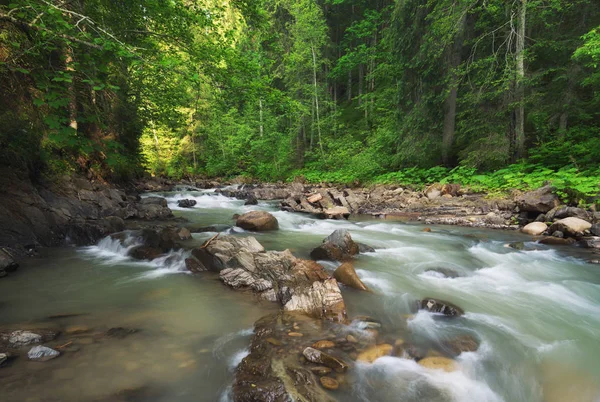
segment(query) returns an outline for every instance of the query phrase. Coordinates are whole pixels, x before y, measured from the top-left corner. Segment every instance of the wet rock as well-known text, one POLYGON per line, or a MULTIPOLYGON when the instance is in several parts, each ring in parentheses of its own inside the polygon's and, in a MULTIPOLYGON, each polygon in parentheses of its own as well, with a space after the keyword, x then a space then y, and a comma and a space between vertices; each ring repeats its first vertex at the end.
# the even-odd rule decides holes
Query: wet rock
POLYGON ((177 237, 178 239, 183 241, 188 240, 192 238, 191 232, 186 228, 180 228, 177 232, 177 237))
POLYGON ((257 205, 258 203, 258 199, 252 194, 250 194, 247 198, 244 204, 245 205, 257 205))
POLYGON ((554 189, 550 186, 544 186, 544 187, 523 194, 515 200, 521 211, 544 213, 548 212, 559 205, 559 198, 553 193, 554 189))
POLYGON ((381 344, 379 345, 375 345, 368 348, 359 354, 357 358, 357 361, 369 363, 373 363, 376 360, 381 357, 390 355, 395 347, 389 344, 381 344))
POLYGON ((323 317, 335 321, 343 321, 346 316, 345 304, 338 285, 336 279, 330 279, 323 281, 314 281, 310 287, 299 287, 294 290, 292 295, 288 302, 284 304, 284 309, 288 311, 301 311, 315 317, 323 317))
POLYGON ((419 308, 424 309, 430 312, 435 313, 440 313, 446 316, 460 316, 464 314, 464 311, 460 308, 451 303, 435 299, 430 298, 426 298, 419 302, 419 308))
POLYGON ((325 376, 320 378, 320 382, 322 386, 326 389, 331 390, 337 390, 339 387, 339 382, 336 380, 330 377, 325 377, 325 376))
POLYGON ((369 288, 361 281, 356 272, 351 262, 345 262, 337 268, 334 272, 334 276, 337 281, 345 285, 356 289, 365 291, 369 291, 369 288))
POLYGON ((159 197, 148 197, 140 200, 136 206, 135 211, 131 217, 134 218, 149 220, 157 220, 170 218, 173 216, 172 212, 168 207, 166 199, 159 197))
POLYGON ((594 223, 596 224, 593 224, 589 230, 590 230, 591 234, 595 235, 596 236, 600 236, 600 224, 598 223, 594 223))
POLYGON ((134 334, 140 331, 137 329, 118 327, 113 327, 115 328, 111 328, 106 332, 106 336, 121 339, 133 334, 134 334))
POLYGON ((446 268, 432 268, 424 271, 425 272, 434 272, 445 278, 456 278, 460 276, 458 272, 454 270, 446 268))
POLYGON ((43 362, 53 359, 59 356, 60 352, 50 348, 43 346, 37 345, 39 346, 35 346, 29 350, 28 355, 29 360, 43 362))
POLYGON ((525 226, 521 229, 521 232, 531 235, 536 236, 543 234, 548 228, 548 226, 543 222, 532 222, 525 226))
POLYGON ((264 299, 279 302, 288 311, 301 311, 312 316, 328 318, 334 320, 343 320, 345 316, 345 305, 337 281, 329 276, 321 265, 313 261, 298 259, 288 250, 282 252, 266 251, 254 238, 248 237, 223 236, 215 239, 201 248, 192 250, 193 255, 205 266, 219 270, 220 279, 228 286, 238 289, 250 289, 264 299))
POLYGON ((426 368, 438 370, 443 370, 447 372, 457 371, 457 366, 454 360, 447 358, 439 356, 433 356, 431 357, 426 357, 418 361, 418 364, 426 368))
POLYGON ((356 337, 350 334, 346 336, 346 340, 350 343, 358 343, 358 341, 356 337))
POLYGON ((147 246, 137 246, 129 251, 129 257, 139 260, 152 260, 159 257, 163 254, 162 250, 147 246))
POLYGON ((204 272, 208 270, 202 263, 195 258, 191 257, 185 259, 185 265, 187 269, 191 272, 195 273, 204 272))
POLYGON ((366 253, 375 252, 376 250, 372 247, 363 243, 355 242, 358 245, 359 249, 359 253, 366 253))
POLYGON ((326 238, 321 245, 313 250, 310 255, 315 260, 323 260, 344 261, 352 258, 359 253, 359 247, 353 240, 348 230, 342 229, 338 229, 326 238))
POLYGON ((236 225, 246 230, 257 231, 269 231, 278 229, 278 222, 276 218, 271 214, 265 211, 252 211, 242 215, 237 218, 236 225))
POLYGON ((177 201, 178 206, 182 208, 190 208, 194 207, 197 203, 197 201, 195 200, 187 199, 183 199, 177 201))
MULTIPOLYGON (((243 359, 236 369, 234 381, 232 387, 232 399, 236 402, 254 402, 265 401, 280 402, 296 400, 301 401, 332 402, 332 400, 322 388, 312 371, 299 365, 296 353, 272 345, 267 340, 273 337, 282 335, 279 329, 282 322, 295 321, 302 316, 286 313, 279 313, 264 317, 256 322, 254 332, 250 347, 250 354, 243 359)), ((294 343, 293 339, 290 344, 294 343)))
POLYGON ((304 335, 304 334, 297 332, 290 332, 289 331, 288 336, 293 337, 303 337, 304 335))
POLYGON ((349 366, 344 361, 326 353, 319 350, 311 347, 306 347, 303 352, 304 357, 310 362, 326 366, 338 372, 345 372, 349 366))
POLYGON ((0 272, 8 272, 15 271, 19 266, 14 259, 10 253, 2 248, 0 248, 0 272))
POLYGON ((315 342, 312 346, 312 348, 317 349, 328 349, 333 348, 335 347, 335 343, 329 340, 322 340, 315 342))
POLYGON ((554 231, 551 235, 552 237, 561 238, 561 239, 565 237, 563 232, 556 230, 558 231, 554 231))
POLYGON ((442 342, 442 347, 453 356, 457 356, 464 352, 472 352, 476 351, 479 347, 479 342, 473 337, 469 335, 463 335, 442 342))
POLYGON ((22 330, 4 331, 0 330, 0 341, 10 347, 17 348, 34 344, 46 342, 55 339, 60 332, 48 329, 33 329, 31 330, 22 330))
POLYGON ((591 223, 579 218, 573 217, 569 217, 557 221, 552 224, 549 229, 549 232, 552 233, 555 231, 560 231, 564 233, 569 236, 581 236, 587 230, 591 229, 592 225, 591 223))
POLYGON ((418 346, 413 344, 407 344, 403 345, 403 351, 412 359, 416 361, 420 361, 422 359, 427 355, 427 351, 421 347, 418 346))
POLYGON ((600 237, 594 236, 588 236, 590 237, 585 237, 579 240, 578 245, 585 248, 590 248, 595 249, 600 248, 600 237))
POLYGON ((552 236, 548 236, 543 238, 538 241, 540 244, 551 245, 571 245, 575 243, 575 239, 569 238, 561 238, 552 236))
POLYGON ((508 247, 512 248, 513 249, 521 251, 525 249, 525 245, 524 242, 514 242, 509 244, 508 243, 508 247))
POLYGON ((4 367, 10 364, 10 362, 16 358, 17 357, 15 354, 7 352, 4 352, 0 353, 0 367, 4 367))

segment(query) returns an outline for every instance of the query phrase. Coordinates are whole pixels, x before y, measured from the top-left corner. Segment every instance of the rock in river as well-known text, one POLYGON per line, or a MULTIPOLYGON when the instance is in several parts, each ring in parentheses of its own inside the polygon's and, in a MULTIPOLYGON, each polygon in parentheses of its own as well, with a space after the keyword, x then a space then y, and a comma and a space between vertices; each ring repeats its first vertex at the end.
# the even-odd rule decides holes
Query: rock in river
POLYGON ((349 366, 344 361, 326 353, 311 347, 306 347, 303 352, 304 357, 310 362, 326 366, 338 372, 345 372, 349 366))
POLYGON ((368 291, 369 289, 360 279, 357 274, 351 262, 345 262, 337 268, 334 272, 334 276, 337 281, 347 286, 360 290, 368 291))
POLYGON ((196 200, 186 199, 182 199, 184 200, 180 200, 177 202, 179 207, 184 208, 190 208, 194 207, 197 203, 197 201, 196 200))
POLYGON ((449 372, 456 371, 457 367, 455 361, 451 359, 443 357, 437 356, 430 357, 426 357, 418 361, 418 364, 426 368, 433 369, 440 369, 449 372))
POLYGON ((59 356, 60 352, 50 348, 43 346, 38 345, 30 349, 28 353, 28 358, 33 361, 44 362, 55 358, 59 356))
POLYGON ((419 302, 419 308, 424 309, 430 312, 435 313, 440 313, 446 316, 459 316, 464 314, 464 311, 460 308, 448 302, 430 298, 426 298, 419 302))
POLYGON ((374 345, 368 348, 359 354, 357 358, 357 361, 369 363, 373 363, 376 360, 381 357, 386 356, 391 354, 394 348, 391 344, 381 344, 379 345, 374 345))
POLYGON ((263 299, 281 303, 286 311, 300 311, 312 316, 329 318, 336 321, 345 319, 345 305, 337 281, 329 276, 322 266, 316 262, 295 258, 289 250, 281 251, 267 251, 252 237, 221 236, 192 251, 193 255, 207 268, 219 271, 221 280, 227 285, 236 289, 249 289, 256 293, 263 299))
POLYGON ((278 229, 278 222, 276 218, 271 214, 265 211, 252 211, 242 215, 237 218, 236 225, 246 230, 257 231, 269 231, 278 229))
POLYGON ((348 260, 359 253, 359 248, 358 244, 354 242, 348 230, 342 229, 336 230, 324 240, 322 244, 313 250, 310 255, 314 260, 324 260, 343 261, 348 260))

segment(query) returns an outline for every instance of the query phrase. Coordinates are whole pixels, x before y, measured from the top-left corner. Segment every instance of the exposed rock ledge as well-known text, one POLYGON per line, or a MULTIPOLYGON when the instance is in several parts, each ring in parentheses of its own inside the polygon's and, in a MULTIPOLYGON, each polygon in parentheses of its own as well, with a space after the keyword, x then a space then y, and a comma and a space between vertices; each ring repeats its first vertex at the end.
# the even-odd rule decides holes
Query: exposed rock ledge
POLYGON ((10 251, 12 255, 17 256, 39 246, 54 246, 70 243, 81 245, 91 244, 111 233, 124 230, 125 220, 159 220, 172 217, 171 211, 168 207, 165 199, 158 197, 149 197, 141 200, 136 193, 126 192, 101 182, 88 180, 78 176, 65 176, 53 181, 43 180, 34 184, 23 172, 2 168, 0 173, 0 246, 10 251))

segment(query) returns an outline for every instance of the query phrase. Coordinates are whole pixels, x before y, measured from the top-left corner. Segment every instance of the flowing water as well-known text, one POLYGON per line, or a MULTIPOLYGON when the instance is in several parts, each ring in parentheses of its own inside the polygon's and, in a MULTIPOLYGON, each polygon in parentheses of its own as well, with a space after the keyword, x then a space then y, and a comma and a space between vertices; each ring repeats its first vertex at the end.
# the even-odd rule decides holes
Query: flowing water
MULTIPOLYGON (((308 257, 309 252, 335 229, 348 228, 355 240, 371 245, 377 251, 360 256, 355 263, 359 277, 374 290, 373 294, 342 289, 350 315, 367 314, 381 320, 385 326, 426 345, 436 345, 458 334, 469 334, 482 341, 479 350, 458 356, 459 371, 449 373, 424 368, 411 360, 395 357, 383 357, 371 364, 356 364, 350 390, 340 394, 340 400, 363 401, 600 402, 600 267, 585 263, 575 248, 555 249, 535 244, 519 233, 438 226, 426 233, 421 225, 366 219, 347 221, 316 220, 306 215, 278 211, 276 203, 261 202, 258 206, 244 206, 242 202, 207 191, 163 193, 174 213, 199 226, 215 225, 219 231, 249 235, 239 228, 231 228, 233 214, 258 209, 269 210, 279 219, 280 231, 253 234, 267 249, 282 250, 288 248, 298 257, 308 257), (425 296, 444 299, 465 309, 465 316, 445 321, 427 312, 410 313, 414 301, 425 296), (192 209, 177 208, 177 199, 192 198, 199 203, 192 209), (506 247, 508 242, 525 241, 525 248, 521 251, 506 247), (434 269, 451 269, 460 276, 449 279, 434 269)), ((234 368, 245 355, 252 335, 252 323, 263 315, 276 310, 276 306, 222 286, 216 274, 188 275, 184 266, 185 252, 175 252, 150 262, 135 262, 125 255, 134 242, 132 237, 122 245, 109 237, 93 247, 46 250, 43 254, 23 263, 20 271, 0 281, 0 324, 40 322, 55 314, 83 313, 46 322, 63 328, 74 325, 90 327, 91 331, 75 337, 76 351, 41 364, 19 359, 9 368, 0 368, 0 401, 97 401, 121 391, 150 385, 151 393, 140 396, 141 401, 227 401, 234 368), (142 331, 123 339, 106 339, 98 335, 112 327, 136 328, 142 331)), ((200 244, 215 232, 195 233, 193 241, 200 244)), ((323 263, 330 272, 337 264, 323 263)))

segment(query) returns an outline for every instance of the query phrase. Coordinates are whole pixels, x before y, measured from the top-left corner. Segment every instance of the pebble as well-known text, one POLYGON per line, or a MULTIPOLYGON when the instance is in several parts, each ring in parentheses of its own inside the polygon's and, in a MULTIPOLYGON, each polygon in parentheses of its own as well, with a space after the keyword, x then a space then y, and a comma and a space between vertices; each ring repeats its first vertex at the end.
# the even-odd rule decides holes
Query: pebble
POLYGON ((305 336, 301 333, 297 332, 290 332, 289 331, 288 336, 293 337, 302 337, 305 336))
POLYGON ((266 342, 270 343, 272 345, 277 346, 281 346, 282 344, 282 342, 272 337, 266 339, 266 342))
POLYGON ((60 352, 44 346, 35 346, 29 350, 28 354, 28 358, 33 361, 44 362, 55 358, 59 356, 60 352))
POLYGON ((72 325, 74 326, 70 326, 65 329, 65 333, 68 334, 73 335, 86 333, 90 331, 90 328, 86 326, 82 325, 72 325))
POLYGON ((328 367, 322 366, 318 366, 314 367, 311 367, 310 370, 317 375, 322 376, 326 375, 332 372, 332 369, 328 367))
POLYGON ((357 338, 352 335, 348 335, 346 338, 347 341, 351 343, 358 343, 358 342, 357 338))
POLYGON ((320 340, 313 344, 312 347, 316 349, 324 349, 333 348, 335 347, 335 343, 331 341, 327 340, 320 340))
POLYGON ((340 387, 338 381, 330 377, 321 377, 320 380, 321 384, 325 389, 332 390, 336 390, 340 387))

